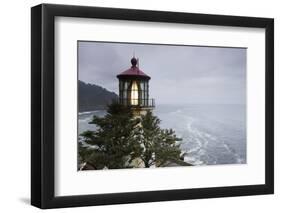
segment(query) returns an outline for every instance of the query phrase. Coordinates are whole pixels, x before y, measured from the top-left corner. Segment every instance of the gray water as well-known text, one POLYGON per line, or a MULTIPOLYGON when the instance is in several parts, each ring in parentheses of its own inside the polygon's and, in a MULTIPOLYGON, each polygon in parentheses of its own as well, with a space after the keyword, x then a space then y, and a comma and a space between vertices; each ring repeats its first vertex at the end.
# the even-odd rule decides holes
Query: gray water
MULTIPOLYGON (((237 105, 223 104, 219 105, 215 104, 201 105, 190 104, 188 105, 157 105, 153 112, 156 115, 161 119, 161 128, 172 128, 176 133, 178 137, 182 138, 181 145, 182 152, 186 152, 185 161, 192 164, 197 165, 235 164, 239 164, 246 163, 246 105, 237 105)), ((79 121, 78 125, 80 133, 86 130, 95 130, 95 126, 87 123, 92 119, 92 115, 103 116, 107 113, 102 110, 100 111, 96 111, 83 113, 79 113, 79 121)))

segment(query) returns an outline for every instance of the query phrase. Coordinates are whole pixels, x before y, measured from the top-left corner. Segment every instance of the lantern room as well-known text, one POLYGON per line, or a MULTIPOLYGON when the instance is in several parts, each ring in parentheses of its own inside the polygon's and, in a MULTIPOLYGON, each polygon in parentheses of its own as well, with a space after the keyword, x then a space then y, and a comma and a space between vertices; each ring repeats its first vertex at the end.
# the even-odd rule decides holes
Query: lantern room
POLYGON ((149 83, 150 77, 144 73, 144 72, 139 69, 138 61, 134 56, 131 60, 132 67, 127 70, 126 70, 118 75, 116 76, 119 80, 119 102, 124 105, 134 107, 132 108, 141 109, 151 109, 155 107, 154 99, 149 99, 149 83))

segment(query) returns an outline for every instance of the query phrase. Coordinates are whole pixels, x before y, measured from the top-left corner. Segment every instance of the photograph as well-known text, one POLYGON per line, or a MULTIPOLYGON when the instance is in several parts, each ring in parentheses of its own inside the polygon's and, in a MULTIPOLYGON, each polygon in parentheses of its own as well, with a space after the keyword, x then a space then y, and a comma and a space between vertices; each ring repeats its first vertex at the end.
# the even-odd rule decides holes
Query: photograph
MULTIPOLYGON (((24 75, 30 82, 30 99, 17 94, 11 97, 23 98, 30 101, 31 129, 28 133, 31 137, 29 154, 31 158, 29 169, 28 177, 30 185, 30 205, 43 209, 127 204, 153 202, 159 206, 160 202, 187 200, 218 198, 274 194, 274 137, 274 93, 275 84, 274 73, 274 16, 278 11, 262 14, 254 10, 253 5, 242 3, 245 8, 253 8, 245 13, 230 11, 223 12, 210 4, 204 4, 201 12, 189 5, 186 10, 160 5, 153 7, 151 3, 146 7, 133 8, 128 5, 70 5, 45 3, 32 6, 30 16, 31 23, 29 32, 31 47, 30 75, 24 75)), ((241 202, 248 203, 246 210, 252 211, 256 203, 257 196, 241 198, 241 202)), ((245 211, 245 205, 226 204, 224 206, 244 206, 241 210, 245 211)), ((6 101, 7 106, 18 106, 6 101)), ((198 209, 197 201, 193 209, 198 209)), ((20 51, 28 48, 16 48, 20 51)), ((9 165, 18 165, 7 161, 9 165)))
POLYGON ((246 127, 247 89, 247 47, 205 46, 165 44, 127 43, 78 40, 77 45, 77 71, 78 79, 77 86, 78 90, 77 101, 78 105, 77 126, 78 135, 77 144, 77 171, 94 170, 191 166, 201 166, 235 164, 247 164, 247 131, 246 127))

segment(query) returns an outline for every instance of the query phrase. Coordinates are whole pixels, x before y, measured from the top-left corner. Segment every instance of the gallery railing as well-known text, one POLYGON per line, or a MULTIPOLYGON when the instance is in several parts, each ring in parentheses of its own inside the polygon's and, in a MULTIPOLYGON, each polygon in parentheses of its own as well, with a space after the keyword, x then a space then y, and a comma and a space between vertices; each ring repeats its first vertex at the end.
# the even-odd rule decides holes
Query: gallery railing
POLYGON ((125 106, 142 107, 154 108, 155 106, 155 100, 153 99, 119 99, 119 103, 125 105, 125 106))

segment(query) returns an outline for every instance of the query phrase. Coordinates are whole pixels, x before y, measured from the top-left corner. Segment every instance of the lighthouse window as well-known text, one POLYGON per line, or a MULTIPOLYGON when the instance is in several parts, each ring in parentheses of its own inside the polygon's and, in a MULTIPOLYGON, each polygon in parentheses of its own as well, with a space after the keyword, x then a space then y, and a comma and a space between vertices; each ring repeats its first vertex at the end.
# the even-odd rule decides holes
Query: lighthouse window
POLYGON ((145 85, 145 82, 141 82, 140 85, 141 90, 144 90, 145 86, 144 88, 145 85))
POLYGON ((148 82, 146 82, 145 87, 146 92, 148 92, 148 82))
POLYGON ((133 81, 131 89, 131 105, 138 105, 138 97, 139 99, 138 94, 138 86, 136 81, 133 81))
POLYGON ((127 91, 125 90, 123 90, 123 98, 126 99, 127 99, 127 91))
POLYGON ((126 80, 124 83, 124 88, 122 89, 127 90, 128 86, 128 82, 126 80))
POLYGON ((144 99, 146 97, 144 95, 144 91, 141 91, 141 99, 144 99))

